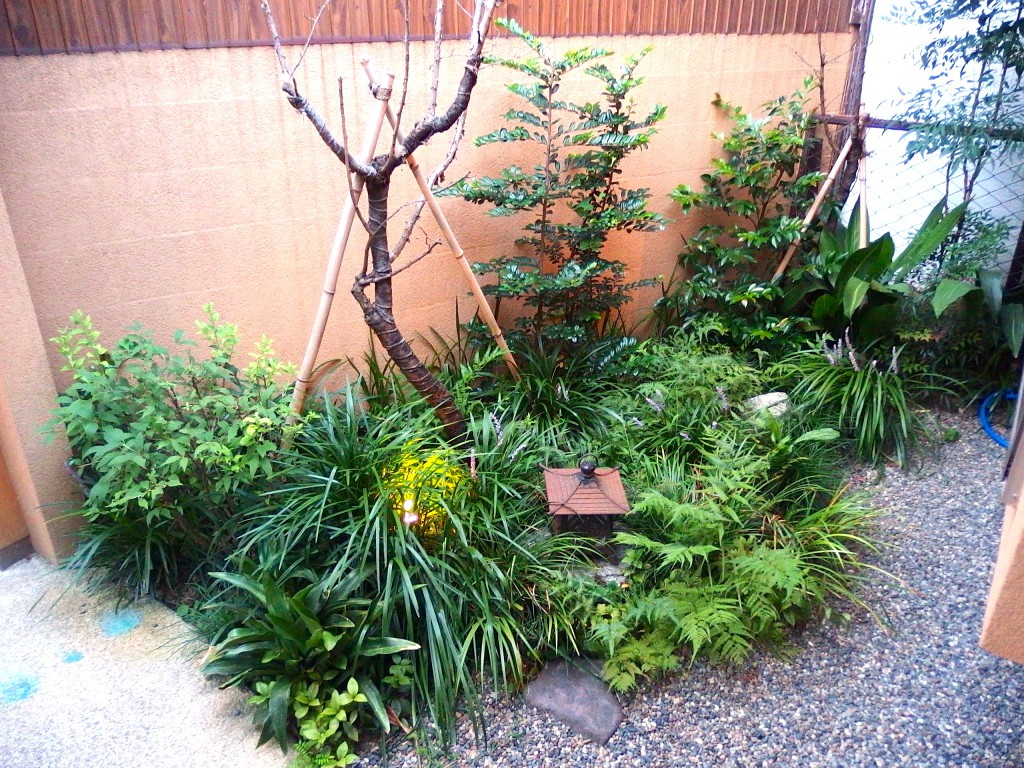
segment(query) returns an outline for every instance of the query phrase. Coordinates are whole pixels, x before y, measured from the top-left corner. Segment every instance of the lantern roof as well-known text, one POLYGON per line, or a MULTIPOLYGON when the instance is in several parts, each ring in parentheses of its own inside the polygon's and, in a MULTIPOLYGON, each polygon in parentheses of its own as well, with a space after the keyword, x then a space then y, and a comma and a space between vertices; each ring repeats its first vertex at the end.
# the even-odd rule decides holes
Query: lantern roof
POLYGON ((618 515, 630 512, 620 474, 618 468, 599 468, 591 462, 582 462, 579 468, 544 468, 544 473, 549 512, 552 516, 565 515, 618 515))

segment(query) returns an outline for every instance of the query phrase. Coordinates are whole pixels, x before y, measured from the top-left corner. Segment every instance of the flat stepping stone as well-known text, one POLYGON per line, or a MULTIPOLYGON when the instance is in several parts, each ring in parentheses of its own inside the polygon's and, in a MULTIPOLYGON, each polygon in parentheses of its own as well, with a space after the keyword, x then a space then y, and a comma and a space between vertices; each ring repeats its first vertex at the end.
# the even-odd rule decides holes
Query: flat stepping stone
POLYGON ((567 661, 559 660, 550 664, 526 687, 525 698, 527 704, 548 713, 577 732, 603 746, 614 733, 623 719, 622 709, 617 699, 610 691, 606 683, 594 674, 595 662, 580 658, 567 661))

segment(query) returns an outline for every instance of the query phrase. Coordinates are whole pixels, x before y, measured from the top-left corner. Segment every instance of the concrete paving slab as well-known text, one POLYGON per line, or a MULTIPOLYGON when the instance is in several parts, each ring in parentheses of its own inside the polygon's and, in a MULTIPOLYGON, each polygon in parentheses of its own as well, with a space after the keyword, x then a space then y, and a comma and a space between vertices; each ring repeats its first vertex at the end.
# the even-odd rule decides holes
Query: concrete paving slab
POLYGON ((89 594, 72 583, 72 575, 35 558, 0 572, 0 767, 14 768, 282 768, 290 762, 273 743, 256 750, 257 735, 243 691, 222 691, 199 672, 203 646, 197 645, 190 628, 165 606, 150 600, 139 601, 118 611, 109 596, 89 594))

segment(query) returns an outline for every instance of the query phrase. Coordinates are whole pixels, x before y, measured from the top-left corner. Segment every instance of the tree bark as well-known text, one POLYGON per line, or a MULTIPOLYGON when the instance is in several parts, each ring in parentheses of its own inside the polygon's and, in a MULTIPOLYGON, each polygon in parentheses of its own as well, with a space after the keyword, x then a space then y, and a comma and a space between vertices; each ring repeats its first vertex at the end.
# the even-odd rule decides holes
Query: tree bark
MULTIPOLYGON (((447 388, 431 373, 417 356, 398 328, 393 312, 392 264, 387 235, 388 201, 390 186, 390 174, 372 174, 366 178, 365 190, 367 194, 368 211, 369 247, 372 269, 356 278, 351 293, 362 308, 364 320, 399 369, 418 393, 422 395, 437 415, 449 440, 457 444, 465 442, 467 434, 466 420, 447 388), (367 297, 366 288, 373 287, 373 298, 367 297)), ((388 158, 377 158, 386 162, 388 158)))

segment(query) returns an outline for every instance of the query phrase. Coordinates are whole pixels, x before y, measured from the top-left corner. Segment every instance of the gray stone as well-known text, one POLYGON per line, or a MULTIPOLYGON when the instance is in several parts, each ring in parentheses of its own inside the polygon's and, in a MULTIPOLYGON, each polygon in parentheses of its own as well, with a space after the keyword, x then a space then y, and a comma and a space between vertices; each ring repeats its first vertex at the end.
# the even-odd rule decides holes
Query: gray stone
POLYGON ((600 678, 595 675, 596 665, 591 659, 579 658, 568 661, 558 660, 548 665, 535 680, 526 687, 525 700, 529 705, 548 712, 557 719, 598 744, 605 744, 614 733, 622 721, 623 715, 619 702, 600 678))

